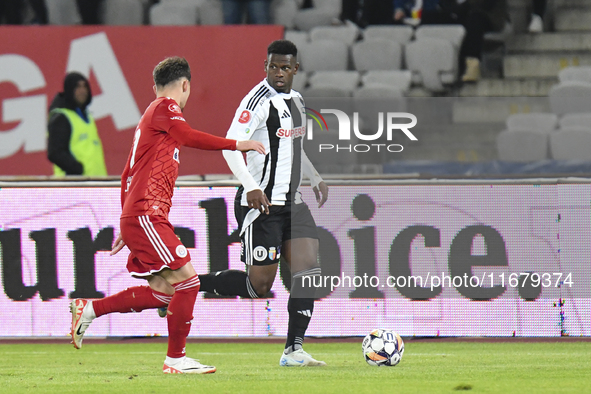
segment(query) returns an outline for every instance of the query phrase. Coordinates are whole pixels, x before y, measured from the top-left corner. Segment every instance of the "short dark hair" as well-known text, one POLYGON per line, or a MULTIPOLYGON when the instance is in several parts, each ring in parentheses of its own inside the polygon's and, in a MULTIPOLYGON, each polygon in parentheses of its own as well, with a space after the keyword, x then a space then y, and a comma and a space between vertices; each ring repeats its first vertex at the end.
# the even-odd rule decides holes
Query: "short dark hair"
POLYGON ((297 58, 297 49, 296 45, 292 42, 288 40, 276 40, 269 45, 267 51, 267 55, 275 54, 280 55, 291 55, 297 58))
POLYGON ((185 58, 175 56, 167 58, 160 62, 153 70, 153 77, 155 85, 163 87, 168 84, 184 77, 191 81, 191 73, 189 65, 185 58))

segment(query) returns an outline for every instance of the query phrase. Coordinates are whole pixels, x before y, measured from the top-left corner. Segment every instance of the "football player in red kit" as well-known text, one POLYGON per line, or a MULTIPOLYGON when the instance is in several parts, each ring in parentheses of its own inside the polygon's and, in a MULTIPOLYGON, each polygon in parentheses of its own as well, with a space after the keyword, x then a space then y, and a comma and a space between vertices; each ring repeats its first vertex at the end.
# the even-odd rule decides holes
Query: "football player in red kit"
POLYGON ((181 145, 208 150, 232 150, 265 152, 262 143, 254 141, 239 141, 214 136, 191 128, 183 117, 182 111, 190 94, 190 67, 184 58, 172 57, 164 60, 155 67, 153 74, 155 84, 154 91, 157 97, 149 106, 142 117, 135 132, 132 148, 122 175, 121 186, 122 215, 120 221, 120 232, 111 254, 115 254, 126 245, 131 250, 126 267, 132 276, 146 279, 149 286, 136 286, 102 299, 94 300, 76 299, 71 302, 72 321, 71 334, 74 346, 78 349, 82 346, 83 335, 94 318, 113 312, 127 313, 168 306, 168 349, 163 368, 163 373, 213 373, 216 369, 185 356, 186 339, 190 330, 194 305, 200 285, 199 279, 190 261, 189 253, 175 234, 168 218, 175 182, 178 176, 179 150, 181 145))

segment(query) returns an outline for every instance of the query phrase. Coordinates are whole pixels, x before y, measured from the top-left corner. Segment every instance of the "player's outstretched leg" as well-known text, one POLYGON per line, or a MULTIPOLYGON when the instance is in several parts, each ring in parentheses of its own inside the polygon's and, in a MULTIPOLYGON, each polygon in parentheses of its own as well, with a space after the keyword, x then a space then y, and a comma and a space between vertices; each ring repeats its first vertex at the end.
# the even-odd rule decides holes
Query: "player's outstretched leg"
POLYGON ((204 291, 224 296, 239 296, 242 298, 259 298, 246 272, 238 270, 226 270, 222 271, 214 272, 199 276, 201 283, 200 291, 204 291))
POLYGON ((185 351, 186 339, 190 331, 193 316, 192 314, 200 284, 198 276, 196 275, 188 279, 174 284, 175 292, 169 305, 167 314, 169 335, 167 356, 163 366, 163 372, 170 374, 186 373, 195 374, 200 374, 215 373, 216 367, 204 365, 193 359, 185 356, 185 351))
POLYGON ((288 307, 289 318, 287 338, 284 352, 280 359, 280 366, 325 366, 327 363, 315 359, 302 349, 305 334, 313 313, 315 299, 313 296, 314 288, 305 288, 303 285, 303 277, 308 276, 320 276, 320 268, 312 268, 294 274, 292 280, 292 284, 288 307))
POLYGON ((82 299, 78 299, 72 300, 70 307, 72 318, 71 336, 75 348, 80 349, 82 345, 83 335, 93 319, 106 314, 116 312, 123 313, 136 312, 140 312, 145 309, 150 309, 165 306, 170 302, 172 296, 155 291, 148 286, 134 286, 126 289, 120 292, 105 298, 93 301, 82 299))
MULTIPOLYGON (((246 272, 237 270, 225 270, 206 274, 198 275, 201 285, 199 290, 215 294, 225 296, 239 296, 242 298, 259 298, 250 281, 246 272)), ((158 315, 163 318, 166 317, 167 311, 167 307, 158 308, 158 315)))

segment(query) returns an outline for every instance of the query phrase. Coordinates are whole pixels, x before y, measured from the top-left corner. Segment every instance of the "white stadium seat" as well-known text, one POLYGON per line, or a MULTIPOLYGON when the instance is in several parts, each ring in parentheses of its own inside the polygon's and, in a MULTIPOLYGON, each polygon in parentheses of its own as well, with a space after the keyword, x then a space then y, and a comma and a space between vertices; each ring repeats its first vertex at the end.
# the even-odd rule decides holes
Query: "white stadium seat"
POLYGON ((457 52, 451 41, 441 38, 424 37, 407 44, 405 53, 407 67, 413 72, 413 82, 418 83, 422 83, 425 88, 434 92, 440 92, 445 90, 445 86, 453 83, 457 80, 458 66, 458 57, 457 52))
POLYGON ((414 33, 414 29, 410 26, 392 26, 372 25, 374 26, 369 26, 364 30, 363 35, 365 39, 381 38, 400 43, 404 45, 405 44, 411 41, 414 33))
POLYGON ((338 88, 348 93, 349 97, 358 86, 360 81, 360 74, 356 71, 316 71, 309 79, 311 89, 312 88, 323 88, 325 87, 338 88))
POLYGON ((149 12, 151 25, 196 25, 198 17, 197 9, 197 5, 195 5, 171 2, 162 2, 156 4, 151 7, 149 12))
POLYGON ((558 115, 562 115, 570 113, 584 113, 591 112, 591 83, 576 81, 566 81, 553 86, 549 92, 550 107, 553 112, 558 115))
POLYGON ((415 38, 418 39, 429 37, 430 38, 441 38, 449 40, 453 44, 455 48, 459 49, 461 46, 466 33, 465 28, 461 25, 423 25, 418 28, 415 33, 415 38))
POLYGON ((199 0, 198 5, 198 10, 199 24, 204 25, 223 25, 223 12, 221 0, 199 0))
POLYGON ((47 7, 49 24, 54 25, 69 25, 78 24, 81 22, 81 18, 78 13, 76 4, 75 0, 45 0, 46 6, 47 7))
POLYGON ((499 161, 526 162, 544 160, 548 158, 548 146, 549 134, 538 131, 518 130, 503 130, 496 138, 499 161))
POLYGON ((550 148, 553 159, 560 160, 578 160, 591 161, 591 149, 588 148, 591 146, 591 128, 585 127, 574 127, 563 128, 554 133, 550 134, 550 148))
POLYGON ((524 113, 520 114, 514 114, 508 117, 506 122, 508 130, 515 131, 520 131, 525 130, 543 133, 549 133, 557 129, 558 121, 558 117, 552 113, 524 113))
POLYGON ((282 25, 287 29, 293 29, 295 26, 295 17, 298 11, 298 7, 295 0, 272 0, 270 8, 271 8, 271 19, 273 24, 282 25))
POLYGON ((141 0, 105 0, 103 4, 104 10, 104 24, 109 25, 143 25, 144 6, 141 0))
POLYGON ((381 70, 397 70, 401 68, 402 64, 402 44, 384 39, 375 39, 370 39, 359 42, 353 45, 352 50, 353 61, 356 70, 360 71, 381 70))
POLYGON ((294 77, 292 85, 292 89, 298 91, 298 92, 302 92, 306 86, 308 82, 308 77, 307 72, 303 71, 298 71, 296 75, 294 77))
POLYGON ((390 87, 398 89, 406 93, 410 88, 412 80, 412 72, 409 70, 372 70, 374 71, 369 71, 362 77, 363 85, 366 87, 390 87))
POLYGON ((299 10, 297 14, 295 15, 294 22, 297 29, 303 31, 308 31, 314 27, 319 26, 330 26, 335 17, 332 12, 323 9, 315 8, 310 8, 308 9, 299 10))
POLYGON ((348 62, 348 48, 343 42, 331 40, 319 40, 303 46, 298 52, 301 53, 300 62, 304 70, 308 72, 325 70, 330 71, 346 70, 348 62))
POLYGON ((568 82, 577 81, 591 83, 591 67, 587 66, 575 66, 571 67, 567 67, 561 70, 558 75, 560 82, 568 82))
POLYGON ((572 114, 567 114, 562 117, 559 122, 559 128, 582 127, 591 128, 591 113, 574 113, 572 114))
POLYGON ((324 86, 311 86, 305 89, 301 94, 306 98, 335 98, 350 97, 352 92, 335 86, 324 86))
POLYGON ((285 31, 284 38, 294 43, 298 49, 307 44, 310 42, 308 32, 303 32, 291 30, 287 30, 289 31, 285 31))
POLYGON ((315 41, 319 40, 330 39, 344 42, 346 45, 351 46, 357 39, 359 35, 359 29, 356 25, 352 24, 341 26, 321 26, 315 27, 310 30, 310 37, 311 41, 315 41))

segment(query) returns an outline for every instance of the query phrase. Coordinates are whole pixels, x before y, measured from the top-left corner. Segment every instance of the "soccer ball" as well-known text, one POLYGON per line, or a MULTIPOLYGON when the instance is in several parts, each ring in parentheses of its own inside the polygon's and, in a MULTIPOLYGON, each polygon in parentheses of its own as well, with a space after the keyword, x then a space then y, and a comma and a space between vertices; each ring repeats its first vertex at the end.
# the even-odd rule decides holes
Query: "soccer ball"
POLYGON ((375 329, 368 334, 364 339, 362 343, 362 349, 365 360, 369 365, 376 366, 395 366, 400 362, 404 352, 404 344, 400 336, 392 330, 384 329, 375 329))

